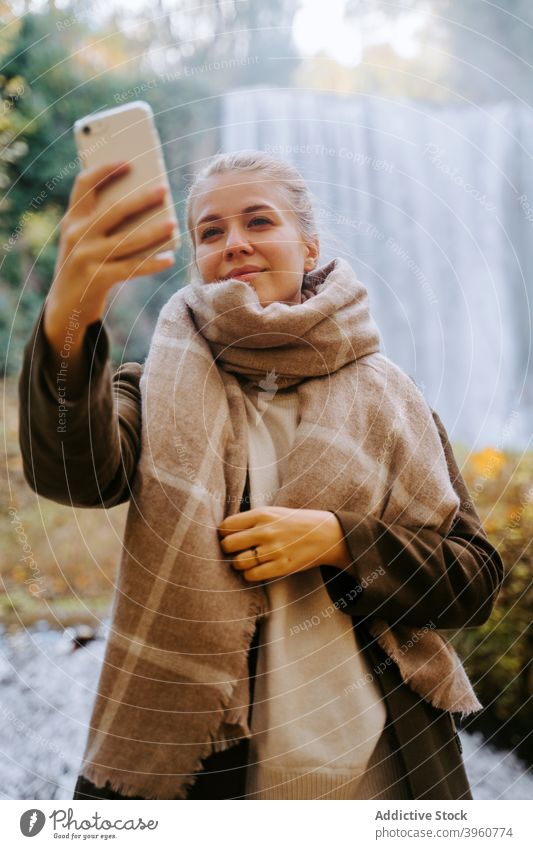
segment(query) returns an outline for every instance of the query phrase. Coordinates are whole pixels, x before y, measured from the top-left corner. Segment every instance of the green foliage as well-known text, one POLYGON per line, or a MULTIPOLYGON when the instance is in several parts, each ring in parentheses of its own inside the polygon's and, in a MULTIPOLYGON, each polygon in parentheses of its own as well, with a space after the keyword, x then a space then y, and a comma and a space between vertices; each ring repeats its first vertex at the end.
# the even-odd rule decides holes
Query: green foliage
POLYGON ((0 290, 0 373, 14 373, 22 359, 23 348, 31 332, 42 302, 42 298, 37 293, 29 291, 24 294, 23 298, 19 302, 19 292, 4 286, 0 290))
POLYGON ((505 567, 505 579, 493 613, 489 620, 479 628, 463 630, 454 637, 453 641, 475 686, 477 694, 485 709, 468 722, 469 728, 481 730, 497 743, 516 750, 531 763, 533 759, 533 748, 530 733, 530 716, 533 691, 531 608, 533 599, 531 577, 533 570, 533 540, 530 535, 533 524, 533 454, 520 455, 488 449, 470 456, 463 471, 468 487, 489 537, 499 552, 505 567))

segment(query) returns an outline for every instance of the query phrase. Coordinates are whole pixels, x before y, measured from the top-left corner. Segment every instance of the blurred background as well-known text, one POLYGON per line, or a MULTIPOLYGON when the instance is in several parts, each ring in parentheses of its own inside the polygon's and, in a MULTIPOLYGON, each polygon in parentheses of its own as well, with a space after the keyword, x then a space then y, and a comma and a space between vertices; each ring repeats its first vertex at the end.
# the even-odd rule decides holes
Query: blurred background
MULTIPOLYGON (((201 3, 188 0, 0 3, 0 370, 3 392, 2 526, 0 672, 6 685, 2 701, 4 770, 0 772, 0 793, 6 798, 68 798, 92 701, 128 505, 104 511, 67 508, 35 496, 23 479, 18 445, 17 380, 24 345, 52 281, 60 223, 79 164, 72 133, 73 121, 91 112, 140 99, 152 104, 183 233, 184 194, 196 170, 215 152, 255 147, 296 164, 314 193, 321 243, 321 265, 336 255, 347 257, 368 289, 386 354, 412 375, 445 424, 485 529, 505 560, 507 577, 497 607, 487 625, 452 636, 485 708, 468 722, 465 746, 477 798, 525 798, 524 769, 532 760, 530 717, 532 689, 531 581, 533 510, 533 369, 531 357, 533 281, 533 8, 528 0, 464 0, 406 0, 390 3, 373 0, 224 0, 201 3), (28 544, 39 572, 21 555, 28 544), (36 715, 47 730, 36 734, 36 715)), ((185 238, 174 267, 152 278, 137 278, 114 288, 105 322, 111 335, 113 363, 145 359, 160 307, 184 281, 190 258, 185 238)))

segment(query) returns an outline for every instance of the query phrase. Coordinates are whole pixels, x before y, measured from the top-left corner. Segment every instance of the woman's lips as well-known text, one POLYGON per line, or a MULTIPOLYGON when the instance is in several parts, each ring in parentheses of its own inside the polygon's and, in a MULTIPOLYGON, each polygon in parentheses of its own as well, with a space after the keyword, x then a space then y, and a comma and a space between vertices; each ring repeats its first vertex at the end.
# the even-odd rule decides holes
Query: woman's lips
POLYGON ((234 279, 251 280, 255 278, 258 275, 262 273, 262 271, 256 271, 252 272, 249 272, 241 274, 234 275, 234 279))

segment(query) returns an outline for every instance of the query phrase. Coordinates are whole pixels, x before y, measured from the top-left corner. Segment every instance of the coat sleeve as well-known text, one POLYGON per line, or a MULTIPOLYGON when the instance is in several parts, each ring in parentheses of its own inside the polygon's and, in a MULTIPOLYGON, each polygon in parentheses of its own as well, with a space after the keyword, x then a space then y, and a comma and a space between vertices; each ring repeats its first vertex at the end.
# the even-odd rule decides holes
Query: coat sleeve
POLYGON ((124 363, 112 376, 109 358, 109 337, 102 322, 98 321, 87 327, 84 341, 88 367, 83 394, 73 402, 58 396, 59 377, 52 373, 49 356, 50 348, 42 326, 44 304, 24 349, 23 363, 19 381, 19 442, 22 456, 24 477, 35 492, 58 503, 82 507, 111 507, 128 500, 140 452, 141 432, 141 400, 139 383, 143 367, 138 363, 124 363))
POLYGON ((432 412, 444 449, 450 480, 460 501, 460 507, 451 530, 445 535, 427 528, 414 529, 384 522, 372 516, 363 517, 352 511, 335 511, 353 560, 345 571, 328 565, 319 566, 331 601, 345 613, 358 618, 374 615, 392 624, 400 623, 420 628, 433 622, 436 629, 451 629, 478 626, 486 622, 491 613, 503 579, 504 569, 500 556, 487 538, 458 467, 444 427, 438 415, 432 412))

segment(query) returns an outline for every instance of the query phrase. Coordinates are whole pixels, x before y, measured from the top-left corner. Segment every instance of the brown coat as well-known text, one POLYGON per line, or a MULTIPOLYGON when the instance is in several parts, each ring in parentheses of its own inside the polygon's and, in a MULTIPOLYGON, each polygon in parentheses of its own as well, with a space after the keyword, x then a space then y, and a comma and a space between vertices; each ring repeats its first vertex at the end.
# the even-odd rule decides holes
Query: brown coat
MULTIPOLYGON (((373 615, 422 628, 432 623, 441 630, 480 626, 490 617, 504 573, 501 559, 486 537, 457 466, 445 430, 437 414, 433 414, 443 444, 452 483, 462 503, 454 526, 446 538, 429 529, 414 530, 345 511, 337 513, 354 561, 344 573, 328 565, 319 566, 330 598, 351 618, 382 691, 399 752, 414 799, 472 799, 453 716, 428 704, 402 682, 398 669, 364 628, 367 617, 373 615), (370 578, 376 569, 386 570, 376 582, 370 578)), ((85 343, 91 368, 83 396, 76 402, 66 402, 66 427, 59 429, 57 383, 49 365, 47 342, 42 329, 42 309, 26 347, 19 383, 20 413, 19 437, 25 478, 32 489, 42 496, 66 505, 107 508, 128 501, 140 449, 141 414, 139 381, 143 365, 126 362, 113 375, 109 358, 109 339, 104 325, 97 321, 86 330, 85 343)), ((240 509, 249 506, 245 491, 240 509)))

